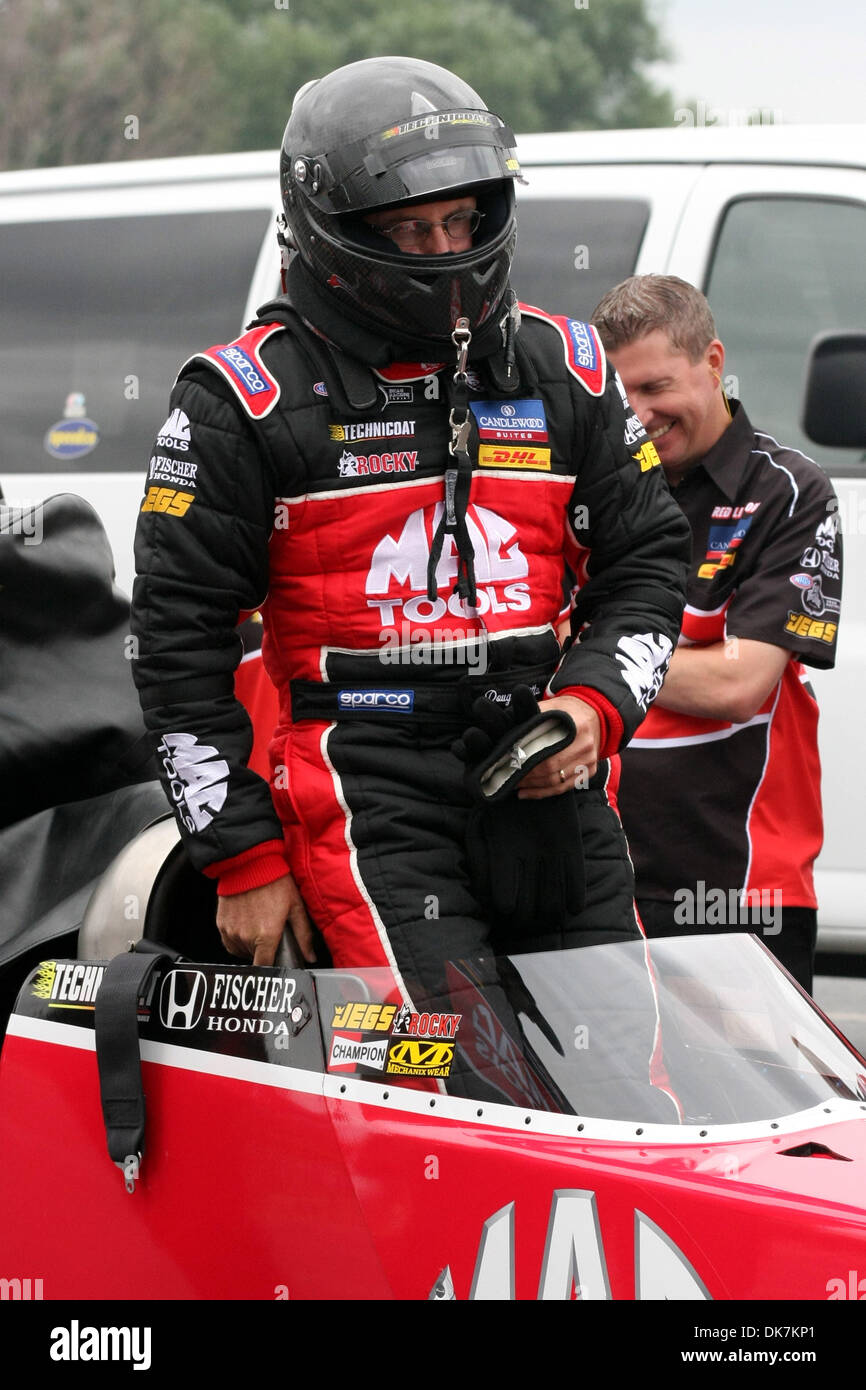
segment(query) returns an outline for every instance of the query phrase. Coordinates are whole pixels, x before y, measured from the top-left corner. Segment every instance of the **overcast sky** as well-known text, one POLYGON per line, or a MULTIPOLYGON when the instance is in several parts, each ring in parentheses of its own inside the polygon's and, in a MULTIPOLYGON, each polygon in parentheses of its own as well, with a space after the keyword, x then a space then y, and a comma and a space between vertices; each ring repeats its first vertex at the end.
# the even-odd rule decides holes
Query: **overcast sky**
POLYGON ((866 122, 866 0, 652 0, 652 7, 676 56, 674 63, 657 69, 657 77, 674 92, 678 105, 703 101, 709 107, 739 110, 751 108, 782 114, 762 116, 763 123, 782 121, 789 123, 866 122))

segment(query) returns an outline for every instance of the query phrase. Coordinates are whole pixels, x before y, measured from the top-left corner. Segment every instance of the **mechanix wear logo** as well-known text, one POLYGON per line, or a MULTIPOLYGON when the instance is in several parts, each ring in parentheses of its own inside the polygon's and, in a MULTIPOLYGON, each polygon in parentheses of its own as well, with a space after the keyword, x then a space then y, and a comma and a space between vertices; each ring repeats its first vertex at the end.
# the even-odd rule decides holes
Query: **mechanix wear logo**
POLYGON ((390 1043, 385 1070, 389 1075, 445 1077, 450 1074, 454 1056, 454 1043, 450 1041, 426 1041, 422 1039, 406 1038, 390 1043))

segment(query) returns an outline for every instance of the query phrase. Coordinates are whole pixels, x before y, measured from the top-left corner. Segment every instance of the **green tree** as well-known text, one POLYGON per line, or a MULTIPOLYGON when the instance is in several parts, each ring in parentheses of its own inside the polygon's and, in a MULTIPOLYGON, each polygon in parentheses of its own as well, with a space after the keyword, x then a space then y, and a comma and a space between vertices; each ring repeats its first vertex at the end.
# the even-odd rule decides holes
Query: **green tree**
POLYGON ((61 0, 0 0, 0 166, 10 168, 273 147, 279 141, 294 91, 305 82, 341 64, 376 55, 408 53, 452 68, 480 91, 490 106, 521 131, 671 123, 673 103, 668 93, 656 89, 644 70, 665 53, 645 0, 570 0, 464 0, 452 9, 417 0, 399 7, 390 0, 182 0, 61 0))

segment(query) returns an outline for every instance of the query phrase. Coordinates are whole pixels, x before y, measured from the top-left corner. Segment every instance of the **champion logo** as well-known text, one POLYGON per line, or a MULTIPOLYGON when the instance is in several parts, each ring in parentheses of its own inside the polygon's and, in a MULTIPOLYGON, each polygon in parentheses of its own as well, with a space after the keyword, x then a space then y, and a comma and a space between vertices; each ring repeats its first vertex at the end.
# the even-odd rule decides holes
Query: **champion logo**
POLYGON ((190 424, 186 413, 177 407, 169 416, 161 428, 156 441, 157 445, 164 448, 173 448, 183 451, 188 451, 191 439, 191 431, 190 424))

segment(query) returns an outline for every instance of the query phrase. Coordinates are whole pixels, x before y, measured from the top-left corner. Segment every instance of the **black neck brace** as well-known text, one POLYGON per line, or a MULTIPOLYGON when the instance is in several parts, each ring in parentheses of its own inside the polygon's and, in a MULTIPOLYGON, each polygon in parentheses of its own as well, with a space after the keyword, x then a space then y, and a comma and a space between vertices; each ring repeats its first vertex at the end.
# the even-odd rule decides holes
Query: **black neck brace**
MULTIPOLYGON (((298 255, 294 255, 287 269, 287 292, 289 300, 300 315, 332 343, 353 357, 371 367, 380 367, 396 361, 449 362, 455 353, 451 343, 444 340, 417 338, 393 330, 388 334, 371 327, 359 311, 357 316, 353 315, 349 303, 337 307, 333 297, 314 281, 298 255)), ((498 319, 473 332, 470 354, 470 361, 490 357, 502 351, 503 338, 498 319)))

